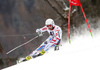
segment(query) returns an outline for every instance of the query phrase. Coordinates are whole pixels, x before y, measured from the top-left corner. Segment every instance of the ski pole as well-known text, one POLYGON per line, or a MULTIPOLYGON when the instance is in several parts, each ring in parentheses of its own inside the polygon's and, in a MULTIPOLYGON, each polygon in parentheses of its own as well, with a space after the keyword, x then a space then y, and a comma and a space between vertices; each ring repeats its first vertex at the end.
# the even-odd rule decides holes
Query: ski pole
POLYGON ((8 54, 21 47, 21 46, 25 46, 23 45, 27 44, 35 39, 39 37, 40 36, 37 36, 24 43, 18 46, 6 53, 7 54, 8 54))

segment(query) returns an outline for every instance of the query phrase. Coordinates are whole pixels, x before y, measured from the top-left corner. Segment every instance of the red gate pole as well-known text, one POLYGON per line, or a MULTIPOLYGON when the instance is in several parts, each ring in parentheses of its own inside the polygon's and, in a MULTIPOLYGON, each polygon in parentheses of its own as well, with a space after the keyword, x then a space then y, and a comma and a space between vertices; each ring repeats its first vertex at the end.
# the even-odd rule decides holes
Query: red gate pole
POLYGON ((91 35, 91 37, 93 37, 89 24, 85 15, 84 11, 80 2, 80 0, 69 0, 70 5, 69 6, 69 10, 68 23, 68 33, 69 39, 69 43, 71 43, 70 36, 70 17, 71 5, 76 6, 80 6, 83 14, 86 22, 91 35))
MULTIPOLYGON (((28 47, 26 43, 26 45, 27 55, 29 55, 29 52, 27 47, 28 47)), ((24 37, 24 41, 27 42, 25 35, 24 37)))
POLYGON ((87 24, 89 31, 90 31, 91 37, 93 37, 89 24, 86 17, 83 9, 81 4, 80 2, 80 6, 82 11, 87 24))
POLYGON ((13 65, 9 58, 8 57, 3 50, 4 49, 1 49, 4 55, 7 59, 12 67, 12 65, 13 65))
POLYGON ((71 2, 69 5, 69 10, 68 21, 68 33, 69 39, 69 43, 71 43, 70 36, 70 18, 71 6, 71 2))
MULTIPOLYGON (((29 54, 28 45, 29 45, 29 46, 32 51, 33 48, 28 44, 26 46, 27 54, 28 56, 29 54)), ((28 41, 24 35, 24 41, 27 42, 28 41)))

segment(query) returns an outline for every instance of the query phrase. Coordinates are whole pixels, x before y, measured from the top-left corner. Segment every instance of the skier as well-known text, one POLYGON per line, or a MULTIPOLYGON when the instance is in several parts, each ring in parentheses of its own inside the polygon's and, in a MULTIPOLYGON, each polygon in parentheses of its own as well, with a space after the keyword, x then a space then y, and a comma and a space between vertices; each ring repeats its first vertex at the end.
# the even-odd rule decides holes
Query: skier
POLYGON ((60 27, 56 25, 55 24, 53 20, 49 18, 49 20, 48 18, 45 22, 45 26, 39 29, 36 29, 36 33, 40 36, 44 35, 41 33, 47 31, 48 32, 50 36, 45 40, 47 41, 45 41, 34 51, 29 55, 28 55, 24 61, 31 60, 29 59, 34 58, 38 56, 43 55, 47 50, 48 52, 49 48, 53 46, 53 48, 54 46, 56 51, 58 47, 58 51, 59 50, 58 45, 60 44, 62 37, 62 31, 60 27))

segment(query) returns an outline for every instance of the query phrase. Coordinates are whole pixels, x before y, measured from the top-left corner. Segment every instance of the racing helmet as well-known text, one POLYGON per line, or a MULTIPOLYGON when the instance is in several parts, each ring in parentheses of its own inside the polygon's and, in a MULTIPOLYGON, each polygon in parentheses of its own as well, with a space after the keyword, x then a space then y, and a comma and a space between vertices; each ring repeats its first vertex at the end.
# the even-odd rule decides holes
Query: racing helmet
POLYGON ((46 27, 48 25, 52 25, 54 28, 55 24, 53 20, 54 19, 50 19, 50 18, 46 20, 45 23, 46 27))

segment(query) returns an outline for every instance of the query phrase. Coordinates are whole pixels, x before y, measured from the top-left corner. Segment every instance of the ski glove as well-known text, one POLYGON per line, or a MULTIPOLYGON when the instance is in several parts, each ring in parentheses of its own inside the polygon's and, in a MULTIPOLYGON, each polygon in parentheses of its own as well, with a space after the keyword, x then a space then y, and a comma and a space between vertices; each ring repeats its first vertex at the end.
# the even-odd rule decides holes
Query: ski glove
POLYGON ((40 29, 36 29, 36 34, 37 32, 38 36, 43 36, 43 35, 40 29))

